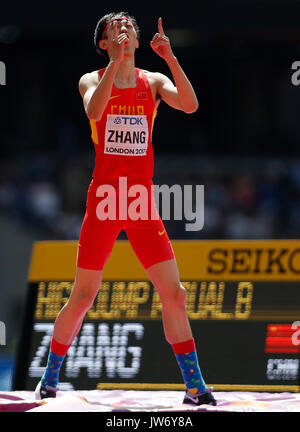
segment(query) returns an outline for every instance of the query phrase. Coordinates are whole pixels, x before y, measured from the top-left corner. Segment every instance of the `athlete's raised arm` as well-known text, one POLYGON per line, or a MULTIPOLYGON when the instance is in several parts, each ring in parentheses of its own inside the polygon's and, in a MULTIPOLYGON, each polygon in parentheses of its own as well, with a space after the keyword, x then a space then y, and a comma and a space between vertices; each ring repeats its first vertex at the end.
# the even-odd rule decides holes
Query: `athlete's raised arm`
POLYGON ((124 55, 124 48, 128 39, 127 33, 118 33, 117 28, 117 21, 110 23, 111 29, 109 33, 109 39, 102 40, 100 43, 110 43, 110 60, 101 80, 98 72, 89 73, 82 76, 79 82, 79 91, 83 99, 84 108, 89 119, 97 121, 100 120, 108 102, 111 92, 114 80, 120 64, 122 62, 124 55))
POLYGON ((169 38, 165 35, 162 24, 162 18, 159 18, 158 23, 158 33, 155 34, 150 44, 155 53, 164 59, 168 65, 172 74, 175 84, 175 86, 169 78, 168 79, 165 75, 157 73, 156 76, 158 81, 157 92, 166 103, 174 108, 182 110, 187 113, 195 112, 198 108, 199 104, 195 93, 191 84, 173 53, 169 38))

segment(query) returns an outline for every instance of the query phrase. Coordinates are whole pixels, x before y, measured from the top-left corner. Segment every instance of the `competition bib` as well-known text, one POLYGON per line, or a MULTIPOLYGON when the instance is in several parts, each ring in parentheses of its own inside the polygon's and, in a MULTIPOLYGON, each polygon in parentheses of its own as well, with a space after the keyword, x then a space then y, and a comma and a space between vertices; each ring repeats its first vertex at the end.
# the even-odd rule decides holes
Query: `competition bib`
POLYGON ((108 114, 106 124, 105 133, 104 154, 133 156, 145 156, 147 152, 149 131, 148 128, 147 115, 125 115, 127 116, 108 114))

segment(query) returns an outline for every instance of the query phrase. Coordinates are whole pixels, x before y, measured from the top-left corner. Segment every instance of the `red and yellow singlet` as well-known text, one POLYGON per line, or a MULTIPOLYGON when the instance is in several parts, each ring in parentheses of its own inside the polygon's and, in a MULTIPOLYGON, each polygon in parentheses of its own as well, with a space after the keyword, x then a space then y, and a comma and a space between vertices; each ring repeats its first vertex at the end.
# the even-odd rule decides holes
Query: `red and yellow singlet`
MULTIPOLYGON (((136 87, 132 88, 120 89, 114 86, 108 103, 100 121, 90 121, 92 133, 92 139, 94 143, 96 153, 93 177, 95 181, 102 181, 109 182, 117 179, 120 177, 127 177, 128 182, 135 181, 140 182, 152 180, 154 164, 153 158, 152 133, 154 121, 157 113, 150 86, 147 78, 141 69, 136 68, 136 87)), ((106 69, 101 69, 98 73, 102 76, 106 69)))

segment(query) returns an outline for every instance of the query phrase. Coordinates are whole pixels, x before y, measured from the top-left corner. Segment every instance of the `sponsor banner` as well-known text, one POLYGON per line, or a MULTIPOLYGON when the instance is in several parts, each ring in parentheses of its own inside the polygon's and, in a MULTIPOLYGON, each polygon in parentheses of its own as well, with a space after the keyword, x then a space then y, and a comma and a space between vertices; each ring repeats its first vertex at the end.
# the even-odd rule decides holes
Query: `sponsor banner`
MULTIPOLYGON (((181 280, 236 281, 298 281, 300 274, 300 240, 232 241, 189 241, 173 240, 172 243, 180 273, 181 280)), ((36 242, 34 247, 29 276, 29 281, 54 280, 74 280, 76 262, 77 242, 54 241, 52 242, 36 242)), ((148 277, 127 240, 120 240, 115 243, 113 250, 104 270, 104 276, 106 280, 142 280, 148 277)))

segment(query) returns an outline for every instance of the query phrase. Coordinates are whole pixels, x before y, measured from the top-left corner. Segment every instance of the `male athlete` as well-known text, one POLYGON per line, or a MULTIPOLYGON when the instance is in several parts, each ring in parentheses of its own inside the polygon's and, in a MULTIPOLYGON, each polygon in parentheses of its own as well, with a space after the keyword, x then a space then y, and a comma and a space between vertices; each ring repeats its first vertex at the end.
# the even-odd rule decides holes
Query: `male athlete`
MULTIPOLYGON (((139 45, 139 29, 134 18, 125 12, 106 14, 97 24, 94 39, 97 50, 106 56, 108 63, 106 68, 83 75, 78 83, 86 114, 90 122, 93 141, 96 153, 93 177, 88 191, 86 209, 79 240, 75 281, 69 300, 61 310, 55 323, 46 370, 36 389, 36 398, 55 397, 58 386, 59 371, 65 356, 80 328, 85 315, 94 302, 102 280, 103 269, 120 231, 124 229, 133 249, 158 293, 162 304, 162 319, 166 339, 172 347, 182 374, 186 387, 183 403, 198 405, 206 404, 215 405, 216 401, 202 376, 198 363, 196 349, 185 306, 186 291, 180 282, 178 269, 171 243, 156 209, 151 206, 153 195, 153 167, 152 128, 158 105, 162 100, 172 107, 191 114, 197 110, 198 102, 192 86, 172 51, 169 39, 164 33, 161 17, 158 21, 158 30, 150 44, 155 53, 164 59, 169 67, 175 83, 161 73, 147 71, 135 67, 135 52, 139 45), (136 219, 123 214, 128 208, 119 208, 116 215, 113 211, 110 218, 101 217, 99 213, 103 196, 101 186, 105 185, 115 189, 114 202, 107 203, 108 207, 118 201, 118 197, 124 193, 122 184, 126 179, 126 185, 142 185, 148 193, 146 201, 149 206, 147 216, 136 219)), ((133 199, 128 197, 128 207, 133 199)))

